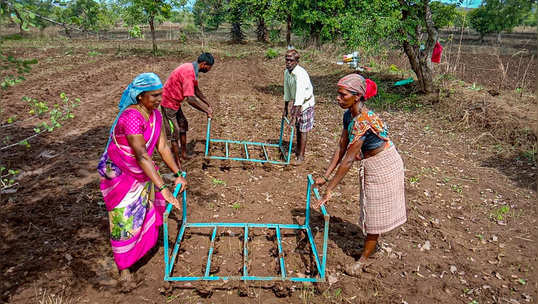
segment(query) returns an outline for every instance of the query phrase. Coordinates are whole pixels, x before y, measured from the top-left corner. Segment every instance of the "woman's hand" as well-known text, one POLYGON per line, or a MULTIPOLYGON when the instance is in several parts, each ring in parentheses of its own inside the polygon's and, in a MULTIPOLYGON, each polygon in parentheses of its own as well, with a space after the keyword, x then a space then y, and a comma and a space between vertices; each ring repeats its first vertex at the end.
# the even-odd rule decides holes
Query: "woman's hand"
POLYGON ((176 178, 174 182, 176 188, 178 184, 181 184, 181 188, 179 192, 179 193, 183 192, 186 188, 187 184, 187 182, 185 178, 181 176, 180 176, 176 178))
POLYGON ((332 195, 333 194, 329 191, 327 191, 324 197, 320 200, 316 202, 313 206, 315 209, 319 209, 322 205, 324 205, 328 202, 332 195))
POLYGON ((179 202, 168 189, 169 188, 166 188, 162 190, 161 193, 166 201, 169 203, 170 203, 176 207, 176 208, 180 209, 180 205, 179 202))
POLYGON ((324 177, 320 177, 316 178, 314 182, 314 186, 320 186, 324 185, 327 181, 324 177))

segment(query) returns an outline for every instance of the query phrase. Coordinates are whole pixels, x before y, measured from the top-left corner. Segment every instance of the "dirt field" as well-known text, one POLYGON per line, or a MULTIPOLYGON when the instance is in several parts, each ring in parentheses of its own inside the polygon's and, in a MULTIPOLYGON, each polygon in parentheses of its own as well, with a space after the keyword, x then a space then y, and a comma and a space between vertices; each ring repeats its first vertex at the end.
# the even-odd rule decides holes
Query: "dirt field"
MULTIPOLYGON (((401 110, 379 111, 380 116, 389 124, 391 137, 403 157, 406 169, 407 224, 381 237, 380 250, 360 278, 343 275, 343 266, 357 259, 362 249, 363 237, 357 225, 358 213, 357 165, 349 172, 327 207, 331 217, 327 269, 328 282, 319 285, 252 283, 243 286, 233 283, 163 283, 163 242, 136 268, 138 288, 123 294, 110 280, 117 278, 108 239, 108 220, 99 189, 99 179, 95 169, 106 140, 107 131, 117 112, 117 103, 126 85, 139 73, 153 70, 164 80, 177 65, 194 59, 200 48, 164 43, 165 55, 155 58, 134 47, 149 49, 149 45, 118 42, 23 42, 7 45, 8 49, 19 56, 38 59, 39 63, 24 82, 1 93, 2 117, 28 112, 21 96, 29 96, 53 103, 62 91, 72 98, 81 98, 81 104, 75 111, 76 118, 55 132, 32 140, 30 148, 20 147, 0 152, 1 163, 20 170, 18 192, 0 195, 0 301, 12 303, 54 303, 51 299, 69 303, 518 303, 536 302, 538 296, 536 194, 536 162, 509 152, 504 143, 484 144, 476 139, 481 134, 463 130, 445 119, 437 107, 427 105, 416 111, 401 110)), ((189 145, 198 156, 184 165, 188 175, 189 220, 194 221, 217 221, 303 223, 307 174, 321 174, 326 167, 341 129, 342 110, 333 102, 336 80, 350 71, 325 61, 310 60, 304 63, 312 78, 317 99, 315 128, 309 138, 306 163, 300 167, 250 164, 203 160, 206 117, 187 105, 185 112, 190 121, 189 145)), ((200 77, 200 86, 215 106, 212 133, 214 137, 259 141, 277 141, 282 101, 283 58, 265 59, 265 46, 250 43, 244 46, 217 44, 206 47, 216 55, 215 68, 200 77)), ((210 236, 209 229, 190 233, 176 269, 183 274, 202 274, 210 236)), ((264 237, 264 231, 255 231, 251 235, 251 273, 255 275, 276 275, 275 244, 264 237)), ((241 231, 223 231, 218 242, 219 275, 237 275, 241 264, 241 231)), ((297 248, 297 237, 292 234, 285 236, 284 248, 289 272, 303 274, 311 267, 309 253, 297 248)), ((17 138, 32 134, 33 120, 12 128, 1 128, 2 138, 7 135, 17 138)), ((322 219, 318 212, 313 212, 314 225, 321 228, 322 219)), ((380 88, 391 92, 389 80, 381 78, 380 88)), ((468 89, 468 85, 457 90, 456 95, 468 89)), ((180 213, 175 211, 172 227, 180 213)))

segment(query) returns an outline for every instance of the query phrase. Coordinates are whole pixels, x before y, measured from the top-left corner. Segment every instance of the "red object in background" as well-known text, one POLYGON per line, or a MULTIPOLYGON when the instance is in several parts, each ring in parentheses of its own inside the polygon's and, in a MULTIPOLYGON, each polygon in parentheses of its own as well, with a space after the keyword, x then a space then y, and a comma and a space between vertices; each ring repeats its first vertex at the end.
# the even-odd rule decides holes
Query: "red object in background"
POLYGON ((377 93, 377 86, 375 82, 369 79, 367 79, 365 80, 366 84, 366 89, 365 96, 364 94, 365 99, 368 99, 376 95, 377 93))
POLYGON ((441 59, 442 52, 443 48, 439 42, 436 42, 436 43, 433 50, 432 57, 431 61, 435 63, 440 63, 441 59))

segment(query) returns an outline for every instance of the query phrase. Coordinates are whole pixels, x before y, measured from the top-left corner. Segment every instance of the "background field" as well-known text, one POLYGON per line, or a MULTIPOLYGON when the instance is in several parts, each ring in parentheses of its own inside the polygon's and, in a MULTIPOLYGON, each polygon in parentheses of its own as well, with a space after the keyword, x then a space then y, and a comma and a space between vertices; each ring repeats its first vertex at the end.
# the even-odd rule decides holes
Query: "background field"
MULTIPOLYGON (((394 49, 362 60, 373 69, 366 75, 376 80, 381 93, 370 104, 390 126, 390 133, 405 162, 408 222, 400 228, 383 236, 372 263, 358 279, 344 275, 342 269, 361 255, 363 237, 356 223, 358 216, 357 166, 348 173, 328 207, 331 217, 328 257, 328 282, 320 285, 253 283, 242 286, 232 283, 163 283, 163 242, 137 267, 137 289, 123 295, 111 280, 117 277, 108 240, 108 219, 102 200, 95 166, 106 142, 108 129, 117 112, 117 103, 126 85, 140 72, 154 71, 164 80, 177 65, 194 59, 203 50, 213 52, 217 62, 210 72, 200 76, 200 87, 213 103, 215 110, 212 133, 216 137, 260 141, 277 140, 282 104, 283 45, 251 42, 239 46, 227 43, 226 28, 216 32, 186 34, 181 42, 170 24, 160 28, 159 56, 152 57, 150 41, 115 39, 64 39, 51 30, 47 38, 5 40, 3 49, 22 58, 38 58, 38 62, 24 82, 1 92, 2 119, 16 115, 19 121, 29 117, 27 104, 20 99, 25 95, 54 104, 62 92, 81 101, 74 118, 57 131, 33 138, 29 148, 22 146, 0 152, 2 163, 20 169, 17 192, 0 194, 0 282, 0 300, 12 303, 112 303, 416 303, 523 303, 536 301, 538 285, 535 274, 537 265, 536 182, 536 34, 519 33, 504 37, 504 45, 476 44, 472 33, 465 32, 460 46, 458 33, 445 31, 443 62, 436 67, 439 93, 436 98, 417 96, 414 87, 393 88, 393 82, 411 76, 405 57, 394 49), (279 56, 268 59, 268 48, 275 49, 279 56)), ((334 63, 348 50, 338 47, 304 48, 297 39, 302 64, 311 75, 316 95, 316 126, 309 139, 305 164, 299 167, 250 164, 203 160, 206 117, 188 106, 184 109, 190 123, 189 146, 198 155, 184 166, 188 174, 189 217, 194 221, 303 222, 307 174, 320 174, 325 169, 340 132, 342 111, 334 101, 336 81, 351 70, 334 63)), ((208 230, 190 234, 178 271, 201 273, 209 242, 208 230)), ((221 231, 219 274, 237 274, 242 236, 239 231, 221 231)), ((272 273, 277 260, 270 255, 276 244, 265 239, 264 230, 252 234, 253 270, 272 273)), ((295 235, 286 238, 287 269, 298 274, 309 268, 309 254, 298 247, 295 235)), ((36 121, 30 120, 0 129, 2 139, 9 135, 9 143, 32 134, 36 121)), ((321 216, 314 211, 314 223, 321 226, 321 216)), ((4 28, 1 33, 9 34, 12 29, 4 28)))

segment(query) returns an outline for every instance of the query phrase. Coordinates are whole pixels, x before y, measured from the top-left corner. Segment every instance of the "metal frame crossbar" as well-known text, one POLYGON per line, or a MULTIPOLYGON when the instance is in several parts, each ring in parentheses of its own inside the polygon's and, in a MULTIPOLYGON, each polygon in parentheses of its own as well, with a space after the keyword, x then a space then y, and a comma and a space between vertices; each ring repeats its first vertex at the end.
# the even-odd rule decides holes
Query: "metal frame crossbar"
POLYGON ((294 133, 294 128, 286 117, 282 117, 280 129, 279 144, 244 141, 221 139, 214 139, 210 137, 211 123, 211 118, 208 118, 205 149, 205 157, 212 159, 247 161, 264 163, 283 164, 290 164, 291 152, 294 133), (211 143, 225 143, 225 156, 215 156, 209 155, 209 148, 211 143), (245 157, 231 157, 229 151, 229 145, 236 144, 244 146, 245 157), (268 147, 278 147, 285 161, 275 160, 270 160, 267 151, 268 147), (249 154, 248 146, 257 146, 262 148, 265 158, 263 159, 252 158, 249 154), (283 144, 283 138, 285 123, 291 128, 289 143, 286 148, 283 144))
MULTIPOLYGON (((182 223, 174 246, 170 253, 168 234, 168 221, 170 213, 172 209, 172 205, 168 203, 164 217, 164 225, 163 229, 164 239, 164 260, 165 264, 164 281, 204 281, 233 280, 256 281, 270 281, 275 280, 282 281, 305 282, 324 282, 326 266, 329 223, 330 217, 324 206, 321 206, 321 211, 324 217, 324 226, 322 252, 321 258, 318 253, 310 223, 310 210, 311 194, 313 191, 317 199, 320 198, 318 190, 312 187, 314 183, 312 176, 308 175, 305 215, 305 225, 293 224, 260 223, 190 223, 187 219, 187 201, 186 190, 182 194, 182 223), (213 228, 211 233, 210 246, 208 253, 206 267, 202 276, 172 276, 172 273, 183 237, 187 228, 213 228), (215 241, 218 229, 226 228, 243 228, 244 232, 243 247, 243 260, 242 275, 238 276, 220 276, 210 275, 211 261, 214 249, 215 241), (250 228, 262 228, 275 229, 278 249, 279 254, 278 257, 280 265, 280 276, 256 276, 249 273, 248 264, 248 237, 250 228), (317 276, 313 277, 291 277, 287 275, 282 245, 282 240, 281 229, 304 230, 308 238, 317 268, 317 276)), ((180 185, 178 185, 174 192, 174 197, 178 195, 180 185)))

